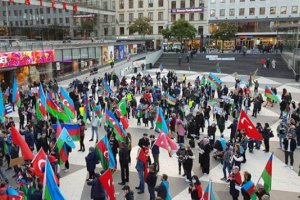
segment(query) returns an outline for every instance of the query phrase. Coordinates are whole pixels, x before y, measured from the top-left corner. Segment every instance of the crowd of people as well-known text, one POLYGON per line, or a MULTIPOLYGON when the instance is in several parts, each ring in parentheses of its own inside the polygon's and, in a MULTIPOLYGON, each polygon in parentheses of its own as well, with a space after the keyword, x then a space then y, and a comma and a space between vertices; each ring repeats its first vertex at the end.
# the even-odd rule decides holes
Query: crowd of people
MULTIPOLYGON (((118 77, 115 72, 105 73, 103 77, 94 78, 91 82, 87 79, 81 81, 76 79, 70 84, 68 89, 70 97, 74 103, 77 115, 74 123, 78 123, 80 127, 80 151, 85 152, 85 137, 88 123, 92 129, 90 141, 99 140, 98 128, 103 125, 106 132, 114 159, 117 164, 117 154, 119 154, 119 164, 121 172, 120 185, 123 185, 124 199, 129 200, 134 198, 134 192, 129 186, 129 166, 131 162, 132 136, 128 131, 125 142, 117 139, 112 127, 105 123, 105 115, 101 119, 97 117, 91 106, 94 103, 101 106, 103 115, 106 109, 110 110, 120 122, 120 117, 118 104, 122 99, 126 99, 126 119, 134 118, 138 126, 153 129, 153 133, 149 137, 146 132, 138 142, 139 150, 137 157, 136 168, 139 177, 138 194, 145 193, 145 183, 147 184, 150 200, 159 199, 170 199, 169 186, 167 173, 161 176, 161 182, 157 184, 158 174, 160 167, 159 160, 160 148, 155 143, 157 135, 160 131, 156 124, 158 107, 162 108, 164 118, 168 127, 168 136, 178 143, 178 151, 170 152, 170 156, 176 156, 178 160, 178 173, 186 178, 186 182, 190 183, 189 192, 192 200, 200 200, 203 196, 203 190, 198 176, 192 173, 197 154, 203 175, 210 174, 210 156, 223 163, 223 176, 221 180, 229 182, 230 188, 230 194, 234 200, 238 199, 240 191, 245 200, 250 198, 249 194, 243 190, 242 186, 250 180, 252 175, 248 172, 244 172, 244 180, 242 181, 240 176, 236 176, 242 169, 247 160, 245 152, 255 153, 254 149, 259 150, 262 142, 248 137, 245 129, 237 130, 238 119, 242 109, 247 113, 252 109, 252 117, 256 118, 263 106, 274 105, 273 99, 264 99, 262 94, 258 92, 259 83, 250 79, 243 88, 240 79, 236 78, 235 88, 231 91, 225 84, 218 88, 214 88, 205 76, 198 76, 194 81, 188 82, 185 75, 178 77, 175 72, 169 71, 166 76, 158 70, 155 81, 149 74, 145 75, 139 74, 132 76, 129 80, 125 77, 118 77), (85 107, 84 97, 89 96, 89 108, 85 107), (230 138, 225 138, 224 132, 226 128, 230 130, 230 138), (232 120, 231 124, 226 127, 227 120, 232 120), (83 120, 85 112, 87 121, 83 120), (176 100, 170 102, 170 98, 176 100), (87 108, 91 112, 86 112, 87 108)), ((56 146, 56 130, 52 127, 58 121, 54 116, 48 115, 47 119, 38 119, 36 115, 36 105, 39 83, 35 83, 19 90, 22 104, 17 109, 19 121, 11 117, 1 121, 0 150, 0 175, 3 181, 1 188, 7 187, 9 180, 3 170, 4 166, 15 172, 13 177, 20 185, 19 190, 23 191, 29 199, 42 199, 42 182, 34 173, 29 160, 23 165, 10 166, 10 160, 19 157, 19 149, 11 140, 11 127, 18 123, 20 132, 31 150, 37 152, 42 148, 50 157, 50 161, 57 176, 61 173, 58 161, 60 156, 56 146), (25 184, 27 190, 22 189, 25 184)), ((280 124, 277 129, 277 135, 280 139, 278 146, 284 151, 286 164, 293 168, 293 152, 300 147, 300 103, 296 106, 289 91, 283 89, 280 105, 280 124)), ((89 177, 86 184, 91 185, 91 199, 106 199, 106 193, 98 179, 103 172, 97 173, 95 172, 99 159, 96 154, 95 149, 91 146, 85 159, 89 177)), ((256 127, 263 139, 265 153, 270 151, 270 140, 275 134, 268 123, 262 124, 258 122, 256 127)), ((44 91, 51 94, 54 101, 60 106, 58 82, 54 81, 47 83, 41 82, 44 91)), ((0 85, 4 95, 4 102, 12 103, 11 98, 10 87, 4 83, 0 85)), ((256 185, 258 199, 270 199, 270 194, 259 185, 256 185)), ((68 159, 64 164, 64 172, 68 172, 69 164, 68 159)), ((72 149, 68 147, 67 152, 71 153, 72 149)))

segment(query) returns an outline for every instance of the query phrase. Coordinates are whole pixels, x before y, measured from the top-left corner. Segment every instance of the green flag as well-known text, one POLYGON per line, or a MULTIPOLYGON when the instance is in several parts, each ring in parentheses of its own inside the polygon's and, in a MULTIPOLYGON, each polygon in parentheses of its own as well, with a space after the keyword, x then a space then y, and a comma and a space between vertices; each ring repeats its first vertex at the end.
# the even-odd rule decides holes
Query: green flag
POLYGON ((123 97, 119 103, 118 102, 118 107, 122 115, 125 116, 127 112, 127 105, 125 97, 124 99, 123 97))

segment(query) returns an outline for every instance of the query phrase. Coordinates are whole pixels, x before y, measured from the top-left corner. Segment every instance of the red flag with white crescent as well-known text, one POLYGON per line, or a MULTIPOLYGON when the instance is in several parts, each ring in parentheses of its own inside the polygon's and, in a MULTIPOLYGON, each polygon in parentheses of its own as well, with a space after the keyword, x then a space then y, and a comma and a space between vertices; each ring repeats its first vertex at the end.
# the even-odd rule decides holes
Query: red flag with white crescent
POLYGON ((252 138, 258 140, 263 140, 263 138, 262 136, 256 128, 250 119, 247 115, 244 110, 241 110, 241 111, 240 115, 237 130, 245 129, 246 135, 250 138, 252 138))

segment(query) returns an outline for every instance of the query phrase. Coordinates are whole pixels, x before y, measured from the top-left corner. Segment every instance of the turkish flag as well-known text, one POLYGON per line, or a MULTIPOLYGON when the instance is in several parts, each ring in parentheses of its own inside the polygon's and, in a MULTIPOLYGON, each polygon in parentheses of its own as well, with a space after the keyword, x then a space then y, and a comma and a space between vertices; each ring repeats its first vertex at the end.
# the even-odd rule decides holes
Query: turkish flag
POLYGON ((99 180, 106 192, 110 200, 116 200, 114 184, 113 178, 111 172, 110 168, 109 170, 108 168, 99 178, 99 180))
POLYGON ((35 157, 34 156, 28 145, 25 141, 23 137, 19 132, 14 126, 11 126, 11 131, 12 143, 13 143, 19 146, 21 150, 22 154, 22 155, 24 158, 24 160, 31 160, 35 157))
POLYGON ((55 8, 55 0, 52 0, 52 8, 55 8))
POLYGON ((30 0, 25 0, 25 4, 28 5, 30 5, 30 0))
POLYGON ((43 0, 40 0, 40 6, 43 6, 43 0))
POLYGON ((78 6, 75 2, 73 5, 73 12, 77 12, 78 8, 78 6))
POLYGON ((170 150, 168 148, 168 142, 166 138, 167 137, 166 134, 165 135, 162 131, 158 136, 154 144, 162 148, 168 150, 166 151, 170 150))
POLYGON ((41 181, 43 181, 44 173, 45 162, 46 158, 46 154, 43 149, 42 147, 37 154, 35 156, 31 163, 32 163, 32 166, 34 169, 35 174, 39 177, 41 181))
POLYGON ((61 4, 63 5, 63 9, 66 10, 67 10, 67 4, 68 3, 64 2, 61 4))
POLYGON ((178 148, 175 142, 171 139, 169 135, 167 135, 166 138, 170 147, 172 151, 176 151, 178 148))
POLYGON ((244 129, 245 129, 246 135, 250 138, 252 138, 258 140, 263 140, 263 138, 247 115, 244 110, 241 110, 240 116, 237 129, 239 130, 244 129))

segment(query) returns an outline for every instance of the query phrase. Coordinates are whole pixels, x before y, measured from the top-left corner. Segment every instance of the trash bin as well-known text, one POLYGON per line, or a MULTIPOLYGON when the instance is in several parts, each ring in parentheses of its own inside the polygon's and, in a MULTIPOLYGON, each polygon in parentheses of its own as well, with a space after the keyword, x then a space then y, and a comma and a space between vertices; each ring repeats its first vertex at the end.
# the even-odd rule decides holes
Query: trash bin
POLYGON ((295 75, 295 79, 298 83, 299 81, 300 75, 298 74, 295 75))
POLYGON ((134 67, 134 73, 137 73, 137 67, 134 67))

